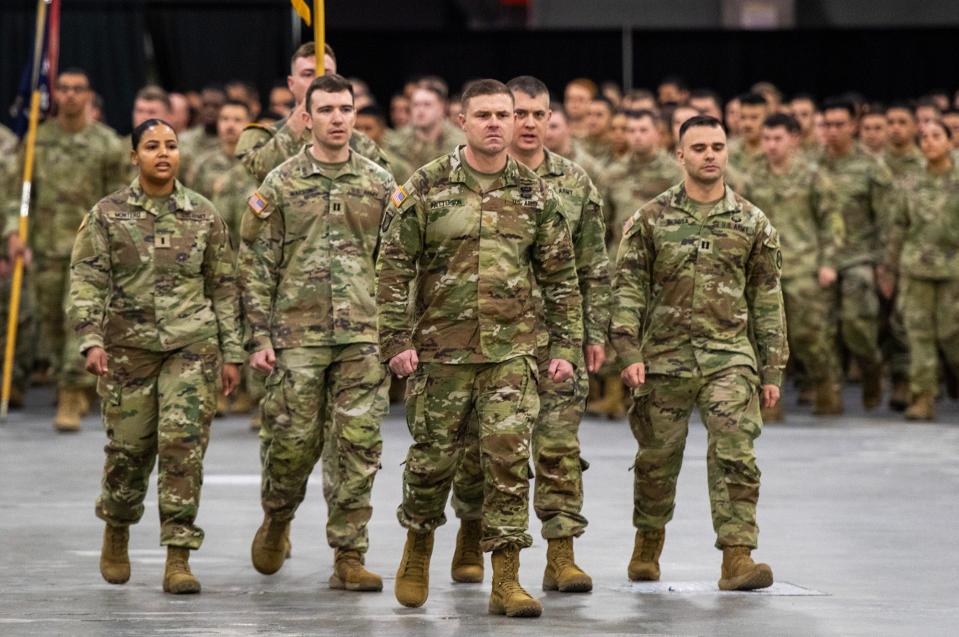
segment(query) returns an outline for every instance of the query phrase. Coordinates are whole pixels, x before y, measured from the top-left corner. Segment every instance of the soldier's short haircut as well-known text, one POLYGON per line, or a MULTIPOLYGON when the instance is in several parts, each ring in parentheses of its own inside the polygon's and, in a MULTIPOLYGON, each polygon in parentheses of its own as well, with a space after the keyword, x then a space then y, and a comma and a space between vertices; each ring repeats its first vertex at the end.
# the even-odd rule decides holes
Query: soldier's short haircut
POLYGON ((852 101, 842 98, 836 97, 834 98, 830 98, 824 101, 821 110, 824 114, 830 110, 843 110, 847 112, 852 120, 857 120, 857 110, 856 106, 852 101))
POLYGON ((907 112, 911 117, 915 118, 915 109, 912 104, 904 101, 897 101, 893 102, 886 106, 885 110, 885 114, 888 115, 890 111, 897 110, 902 110, 907 112))
MULTIPOLYGON (((316 57, 316 50, 314 42, 307 42, 298 47, 294 52, 289 63, 292 68, 296 61, 301 58, 316 57)), ((336 57, 332 48, 329 44, 325 44, 324 49, 325 55, 328 55, 336 63, 336 57)))
POLYGON ((583 88, 588 91, 591 97, 596 96, 599 92, 596 84, 593 80, 586 78, 575 78, 567 83, 567 87, 576 86, 583 88))
POLYGON ((468 110, 468 104, 470 99, 481 96, 504 95, 508 96, 513 103, 514 99, 512 93, 508 87, 500 81, 493 79, 481 79, 469 83, 464 89, 461 100, 461 104, 464 111, 468 110))
POLYGON ((765 97, 758 93, 751 93, 740 94, 739 99, 741 106, 745 106, 747 105, 768 107, 768 103, 765 97))
POLYGON ((864 118, 868 116, 876 116, 885 117, 885 106, 877 101, 864 105, 862 116, 864 118))
POLYGON ((648 109, 641 109, 637 110, 631 110, 626 112, 627 118, 636 120, 645 118, 649 118, 652 122, 655 125, 659 123, 660 119, 659 115, 653 111, 648 109))
POLYGON ((615 114, 616 109, 611 100, 604 95, 596 95, 590 100, 594 103, 600 103, 604 105, 607 109, 611 115, 615 114))
POLYGON ((565 108, 561 101, 557 100, 552 100, 550 103, 550 109, 554 114, 558 113, 566 120, 567 116, 565 108))
POLYGON ((76 75, 84 77, 87 81, 88 85, 91 84, 90 77, 86 71, 78 67, 66 67, 68 68, 61 69, 58 74, 58 79, 66 75, 76 75))
POLYGON ((131 141, 132 149, 136 151, 146 131, 154 126, 161 125, 168 127, 174 134, 174 136, 178 138, 176 131, 173 128, 171 124, 164 120, 159 118, 151 118, 146 120, 136 127, 135 127, 131 133, 131 141))
POLYGON ((690 128, 699 127, 718 128, 725 132, 726 130, 722 122, 714 117, 706 115, 697 115, 688 119, 680 126, 679 135, 679 142, 684 138, 685 134, 690 128))
POLYGON ((917 109, 921 107, 930 107, 941 113, 941 109, 937 103, 933 98, 927 96, 921 98, 917 100, 916 105, 917 109))
POLYGON ((162 102, 167 111, 172 110, 172 105, 168 92, 156 85, 147 85, 138 90, 135 96, 135 101, 139 100, 151 102, 162 102))
POLYGON ((814 109, 816 108, 817 102, 815 98, 809 93, 802 92, 796 94, 791 97, 790 102, 801 101, 808 101, 812 104, 814 109))
POLYGON ((241 107, 245 109, 248 116, 251 114, 251 109, 249 103, 245 101, 231 98, 227 98, 223 103, 223 107, 232 106, 241 107))
POLYGON ((929 125, 939 126, 943 130, 948 140, 952 140, 953 136, 951 129, 945 123, 942 119, 933 119, 928 122, 929 125))
POLYGON ((797 134, 801 133, 801 127, 799 123, 793 116, 783 113, 775 113, 765 118, 762 127, 772 129, 772 128, 783 127, 789 134, 797 134))
POLYGON ((537 97, 544 94, 548 95, 549 91, 546 85, 542 81, 535 77, 528 75, 524 75, 515 77, 507 82, 507 87, 513 92, 521 92, 531 97, 537 97))
POLYGON ((652 92, 647 89, 631 89, 625 94, 624 99, 636 100, 641 99, 656 99, 652 92))
POLYGON ((378 105, 372 104, 362 108, 357 111, 357 115, 362 115, 374 117, 384 125, 386 124, 386 119, 385 114, 381 108, 378 105))
POLYGON ((699 88, 690 92, 690 100, 695 99, 710 99, 714 101, 718 107, 721 105, 721 100, 719 95, 714 90, 703 88, 699 88))
POLYGON ((672 85, 677 87, 680 91, 684 91, 688 90, 688 86, 684 79, 677 75, 668 75, 660 81, 658 86, 668 85, 672 85))
POLYGON ((307 111, 311 113, 312 105, 311 100, 313 93, 318 91, 322 92, 333 93, 348 92, 352 99, 354 95, 352 85, 346 78, 338 74, 327 74, 314 78, 307 89, 305 102, 307 111))
POLYGON ((218 83, 213 83, 202 86, 201 92, 215 92, 225 94, 225 89, 223 85, 218 83))

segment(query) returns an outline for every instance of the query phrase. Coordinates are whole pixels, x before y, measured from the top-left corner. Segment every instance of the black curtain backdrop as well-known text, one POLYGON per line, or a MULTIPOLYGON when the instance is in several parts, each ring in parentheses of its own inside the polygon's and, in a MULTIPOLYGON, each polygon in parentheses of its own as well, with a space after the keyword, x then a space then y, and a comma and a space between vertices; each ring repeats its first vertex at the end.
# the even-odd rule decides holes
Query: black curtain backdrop
MULTIPOLYGON (((95 89, 104 96, 109 123, 122 132, 128 129, 133 95, 142 84, 155 80, 169 90, 198 89, 207 83, 241 79, 253 81, 264 95, 274 81, 286 77, 292 40, 289 4, 284 0, 78 0, 63 0, 61 66, 78 66, 89 71, 95 89)), ((634 31, 633 86, 652 88, 665 75, 680 74, 694 87, 710 87, 729 98, 759 80, 772 80, 788 94, 805 90, 821 97, 853 89, 876 101, 917 96, 935 88, 955 89, 959 83, 954 61, 959 29, 739 31, 634 31)), ((365 78, 380 101, 385 103, 411 75, 431 73, 445 77, 455 92, 468 79, 489 75, 503 80, 524 73, 540 76, 557 94, 572 77, 622 81, 621 31, 469 31, 460 26, 415 30, 399 15, 393 25, 382 14, 370 15, 370 23, 381 27, 368 30, 337 28, 338 11, 352 24, 357 17, 335 8, 328 12, 329 40, 336 49, 341 74, 365 78)), ((31 44, 34 0, 1 0, 0 5, 0 121, 9 122, 6 108, 13 100, 31 44)), ((310 30, 303 25, 303 38, 310 39, 310 30)), ((449 12, 438 21, 454 21, 449 12)))

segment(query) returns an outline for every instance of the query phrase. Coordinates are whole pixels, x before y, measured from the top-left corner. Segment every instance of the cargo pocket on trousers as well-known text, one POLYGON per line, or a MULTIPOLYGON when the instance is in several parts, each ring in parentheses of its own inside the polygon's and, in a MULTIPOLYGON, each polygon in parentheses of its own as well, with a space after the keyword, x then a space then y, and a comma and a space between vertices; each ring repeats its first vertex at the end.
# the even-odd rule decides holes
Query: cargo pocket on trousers
POLYGON ((428 424, 426 404, 427 400, 427 395, 426 391, 429 378, 424 368, 420 365, 407 380, 405 403, 407 425, 414 442, 421 442, 428 434, 428 424))

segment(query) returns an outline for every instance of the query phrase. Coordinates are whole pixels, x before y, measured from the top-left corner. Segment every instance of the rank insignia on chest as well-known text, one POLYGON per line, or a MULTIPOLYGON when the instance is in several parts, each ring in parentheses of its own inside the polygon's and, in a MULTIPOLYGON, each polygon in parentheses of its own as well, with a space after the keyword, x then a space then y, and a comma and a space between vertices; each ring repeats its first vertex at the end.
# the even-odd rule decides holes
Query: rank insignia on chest
POLYGON ((709 250, 711 247, 711 241, 707 240, 701 240, 700 245, 700 249, 703 250, 709 250))
POLYGON ((164 234, 156 234, 154 244, 155 248, 170 248, 172 244, 171 236, 164 234))
POLYGON ((258 192, 255 192, 249 199, 248 204, 253 214, 259 218, 261 218, 269 202, 258 192))

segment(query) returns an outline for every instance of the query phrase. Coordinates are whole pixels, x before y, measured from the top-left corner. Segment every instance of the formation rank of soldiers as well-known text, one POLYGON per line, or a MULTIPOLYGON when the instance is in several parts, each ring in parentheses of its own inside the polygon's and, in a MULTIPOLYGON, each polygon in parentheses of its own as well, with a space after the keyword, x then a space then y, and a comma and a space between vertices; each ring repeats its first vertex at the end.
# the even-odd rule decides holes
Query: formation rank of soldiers
MULTIPOLYGON (((433 539, 450 495, 460 521, 450 575, 456 582, 481 582, 491 552, 491 613, 539 617, 542 604, 519 585, 519 554, 533 543, 528 532, 529 490, 548 545, 542 588, 572 593, 592 590, 592 578, 574 561, 573 542, 586 530, 578 426, 586 409, 618 418, 629 405, 629 424, 638 444, 634 470, 634 549, 626 567, 630 580, 657 580, 691 411, 698 406, 708 433, 709 490, 723 590, 752 590, 773 584, 771 567, 754 562, 759 475, 752 444, 766 422, 783 418, 779 392, 787 369, 817 416, 840 414, 843 377, 859 376, 865 408, 879 405, 886 375, 892 379, 891 403, 913 419, 933 419, 941 366, 959 367, 959 170, 953 149, 958 122, 933 101, 866 110, 851 100, 829 100, 819 108, 805 95, 783 104, 772 85, 728 102, 723 126, 719 98, 668 79, 658 98, 639 90, 623 96, 620 111, 586 79, 567 85, 564 105, 551 103, 546 85, 533 77, 475 81, 453 102, 435 77, 410 86, 411 123, 390 132, 360 84, 336 75, 332 49, 325 52, 327 75, 314 78, 315 52, 309 43, 294 52, 288 84, 289 112, 250 125, 250 103, 204 90, 200 127, 183 132, 179 106, 155 86, 137 94, 131 138, 123 141, 90 117, 90 81, 80 69, 65 70, 57 78, 57 115, 39 127, 30 246, 23 245, 8 219, 6 248, 30 264, 16 381, 20 392, 34 367, 54 370, 58 389, 57 429, 72 431, 90 406, 94 379, 109 441, 96 513, 105 523, 100 568, 105 580, 120 585, 129 579, 128 528, 141 518, 151 468, 158 462, 161 544, 169 547, 162 588, 171 594, 201 591, 188 559, 204 538, 195 522, 210 422, 238 387, 244 409, 257 402, 264 517, 250 548, 255 569, 273 575, 290 555, 289 530, 315 464, 322 460, 328 543, 335 551, 331 588, 380 592, 383 580, 365 567, 373 484, 382 450, 380 423, 388 408, 390 376, 405 380, 406 416, 411 436, 397 518, 408 534, 396 577, 395 596, 411 608, 427 602, 433 539)), ((15 198, 15 151, 5 149, 4 181, 15 198)), ((397 95, 390 111, 400 120, 407 97, 397 95)))

